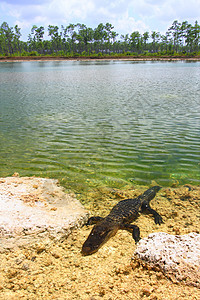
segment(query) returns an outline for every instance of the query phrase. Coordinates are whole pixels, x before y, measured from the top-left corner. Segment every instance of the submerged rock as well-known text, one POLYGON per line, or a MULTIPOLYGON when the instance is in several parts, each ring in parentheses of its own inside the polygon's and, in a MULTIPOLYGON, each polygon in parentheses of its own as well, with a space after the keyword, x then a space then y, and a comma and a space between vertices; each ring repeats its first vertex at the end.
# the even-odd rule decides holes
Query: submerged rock
POLYGON ((84 224, 88 217, 88 213, 86 211, 74 195, 67 194, 64 189, 58 185, 58 181, 53 179, 30 177, 20 177, 15 177, 0 178, 0 252, 15 246, 20 246, 26 243, 38 242, 38 240, 44 240, 48 243, 49 240, 54 239, 61 240, 66 238, 74 228, 76 228, 84 224))
POLYGON ((200 234, 194 233, 183 235, 172 235, 162 232, 150 234, 148 237, 141 240, 140 241, 134 254, 135 256, 134 258, 140 262, 146 267, 157 268, 161 269, 165 275, 174 281, 180 281, 193 286, 200 288, 200 234))

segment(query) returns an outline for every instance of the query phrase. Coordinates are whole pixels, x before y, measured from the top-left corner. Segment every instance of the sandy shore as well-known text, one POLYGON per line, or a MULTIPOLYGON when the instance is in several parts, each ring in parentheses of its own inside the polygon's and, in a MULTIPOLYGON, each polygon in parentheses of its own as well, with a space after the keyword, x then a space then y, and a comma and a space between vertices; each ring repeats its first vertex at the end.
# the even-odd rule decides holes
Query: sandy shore
POLYGON ((72 58, 64 57, 43 57, 37 56, 35 57, 0 57, 0 62, 13 62, 34 61, 106 61, 134 61, 138 62, 151 61, 200 61, 200 56, 190 57, 181 56, 179 57, 173 56, 167 57, 136 57, 132 56, 118 57, 108 57, 110 58, 102 57, 103 58, 85 57, 72 58))
MULTIPOLYGON (((80 252, 83 243, 91 230, 91 226, 85 226, 80 229, 76 229, 67 239, 62 242, 53 240, 47 244, 43 242, 19 248, 0 254, 0 299, 60 299, 86 299, 90 300, 105 299, 131 299, 178 300, 187 299, 196 300, 200 299, 200 290, 195 287, 185 285, 184 282, 174 282, 164 276, 162 272, 158 270, 147 269, 140 265, 137 260, 132 259, 136 247, 130 233, 121 230, 113 237, 96 253, 90 256, 82 256, 80 252)), ((135 223, 140 227, 142 238, 154 232, 164 232, 172 234, 186 234, 192 232, 200 233, 200 209, 199 205, 200 187, 188 186, 173 188, 163 188, 152 202, 152 207, 162 215, 164 222, 161 226, 155 224, 152 217, 147 215, 140 215, 135 223)), ((82 201, 85 207, 93 215, 105 216, 114 204, 123 199, 137 196, 148 187, 139 188, 133 186, 125 190, 111 189, 103 187, 89 193, 82 201)))

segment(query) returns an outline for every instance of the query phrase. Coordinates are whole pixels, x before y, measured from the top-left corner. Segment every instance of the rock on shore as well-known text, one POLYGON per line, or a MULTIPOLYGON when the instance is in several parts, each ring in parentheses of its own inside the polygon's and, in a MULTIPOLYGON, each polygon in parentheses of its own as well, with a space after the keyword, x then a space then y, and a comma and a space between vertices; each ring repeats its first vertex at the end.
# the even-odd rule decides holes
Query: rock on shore
POLYGON ((200 288, 200 234, 194 233, 183 235, 172 235, 162 232, 150 234, 147 238, 142 239, 138 244, 135 254, 134 258, 139 260, 144 266, 152 268, 158 268, 162 270, 165 275, 174 281, 180 281, 188 285, 192 285, 196 287, 200 288))
POLYGON ((15 246, 20 246, 26 243, 32 243, 39 240, 49 240, 54 239, 61 240, 66 238, 74 228, 81 226, 88 219, 88 214, 74 195, 67 194, 64 189, 58 185, 58 181, 53 179, 30 177, 17 177, 12 177, 0 178, 0 252, 15 246))

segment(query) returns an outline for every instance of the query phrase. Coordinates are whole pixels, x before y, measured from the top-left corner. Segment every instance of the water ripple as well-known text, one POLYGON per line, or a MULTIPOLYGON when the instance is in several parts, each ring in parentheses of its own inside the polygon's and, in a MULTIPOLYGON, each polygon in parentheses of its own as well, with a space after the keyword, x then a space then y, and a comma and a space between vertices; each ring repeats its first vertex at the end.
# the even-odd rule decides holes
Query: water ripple
POLYGON ((1 94, 0 99, 0 137, 1 141, 0 156, 0 171, 2 176, 9 175, 17 171, 22 175, 48 176, 66 180, 66 185, 83 190, 89 184, 99 185, 121 186, 128 182, 148 185, 153 179, 163 185, 169 185, 176 181, 196 184, 200 183, 200 166, 199 162, 200 154, 200 109, 198 103, 200 96, 199 80, 200 74, 200 63, 153 63, 137 64, 124 62, 104 64, 62 62, 55 64, 51 62, 45 64, 34 63, 22 63, 9 65, 1 64, 0 81, 1 94))

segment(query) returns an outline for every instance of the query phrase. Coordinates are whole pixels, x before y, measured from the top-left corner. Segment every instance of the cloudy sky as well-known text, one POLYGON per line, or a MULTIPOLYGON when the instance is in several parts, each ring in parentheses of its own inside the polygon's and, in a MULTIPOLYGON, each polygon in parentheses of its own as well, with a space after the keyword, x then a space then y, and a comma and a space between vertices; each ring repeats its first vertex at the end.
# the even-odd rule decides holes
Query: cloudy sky
POLYGON ((131 33, 136 30, 142 33, 146 31, 150 32, 154 30, 164 34, 175 19, 181 22, 186 20, 193 25, 196 19, 200 24, 200 0, 113 0, 0 0, 0 25, 5 21, 11 26, 18 25, 21 29, 22 39, 27 41, 27 36, 30 32, 33 25, 43 26, 47 29, 48 25, 66 26, 70 23, 82 23, 89 27, 95 28, 100 23, 104 23, 109 22, 114 26, 114 30, 120 34, 131 33))

